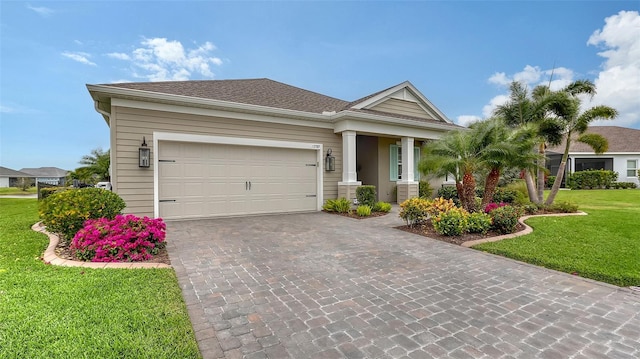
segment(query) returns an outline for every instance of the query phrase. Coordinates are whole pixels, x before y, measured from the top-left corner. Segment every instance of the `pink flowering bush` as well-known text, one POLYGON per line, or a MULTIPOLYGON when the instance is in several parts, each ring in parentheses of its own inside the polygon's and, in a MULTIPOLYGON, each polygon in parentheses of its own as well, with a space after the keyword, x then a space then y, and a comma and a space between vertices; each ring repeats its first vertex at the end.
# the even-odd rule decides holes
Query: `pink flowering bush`
POLYGON ((490 203, 489 203, 485 206, 484 211, 485 213, 489 213, 498 208, 503 207, 508 205, 508 204, 503 202, 497 203, 492 202, 490 203))
POLYGON ((151 219, 147 217, 140 218, 133 215, 118 215, 113 219, 102 218, 86 220, 84 227, 77 232, 72 241, 70 248, 76 257, 82 260, 96 262, 144 261, 150 259, 165 246, 166 226, 162 219, 151 219))

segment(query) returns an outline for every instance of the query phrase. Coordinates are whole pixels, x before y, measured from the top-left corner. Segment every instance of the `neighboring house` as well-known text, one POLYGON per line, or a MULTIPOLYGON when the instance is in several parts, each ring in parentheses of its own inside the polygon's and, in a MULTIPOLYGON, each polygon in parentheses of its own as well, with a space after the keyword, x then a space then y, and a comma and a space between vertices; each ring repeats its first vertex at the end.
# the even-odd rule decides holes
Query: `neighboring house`
POLYGON ((20 171, 28 174, 36 179, 36 182, 42 183, 46 183, 52 185, 61 186, 65 184, 66 178, 68 171, 55 167, 41 167, 39 168, 24 168, 20 170, 20 171))
MULTIPOLYGON (((601 135, 608 140, 608 151, 602 154, 595 154, 591 147, 574 139, 570 146, 567 173, 572 173, 585 170, 596 169, 612 170, 618 173, 618 182, 632 182, 639 185, 638 170, 640 166, 640 130, 615 126, 590 126, 586 133, 593 133, 601 135)), ((560 145, 548 148, 547 152, 548 158, 547 167, 552 175, 556 175, 565 146, 565 140, 560 145)))
POLYGON ((19 171, 0 166, 0 188, 14 187, 18 186, 18 180, 21 178, 32 178, 32 176, 26 173, 19 171))
POLYGON ((449 130, 461 128, 454 124, 410 83, 405 82, 352 102, 341 100, 268 79, 248 79, 87 85, 97 112, 102 114, 110 128, 112 182, 113 190, 125 200, 127 213, 175 219, 321 210, 324 200, 340 197, 355 198, 355 189, 362 184, 376 185, 379 200, 394 202, 418 195, 418 175, 415 170, 422 142, 439 138, 449 130), (140 166, 145 148, 151 151, 148 167, 140 166))

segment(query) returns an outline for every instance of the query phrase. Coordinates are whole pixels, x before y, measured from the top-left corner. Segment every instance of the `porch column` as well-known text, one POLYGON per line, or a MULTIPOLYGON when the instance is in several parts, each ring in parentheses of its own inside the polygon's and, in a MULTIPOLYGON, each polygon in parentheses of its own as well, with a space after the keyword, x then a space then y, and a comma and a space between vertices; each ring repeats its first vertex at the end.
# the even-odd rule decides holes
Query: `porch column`
POLYGON ((342 131, 342 181, 338 183, 338 197, 344 197, 353 201, 356 198, 355 189, 363 183, 357 181, 356 162, 356 131, 342 131))
POLYGON ((402 164, 401 180, 397 182, 397 203, 403 203, 406 199, 419 196, 419 185, 414 178, 414 137, 402 137, 401 142, 402 164))

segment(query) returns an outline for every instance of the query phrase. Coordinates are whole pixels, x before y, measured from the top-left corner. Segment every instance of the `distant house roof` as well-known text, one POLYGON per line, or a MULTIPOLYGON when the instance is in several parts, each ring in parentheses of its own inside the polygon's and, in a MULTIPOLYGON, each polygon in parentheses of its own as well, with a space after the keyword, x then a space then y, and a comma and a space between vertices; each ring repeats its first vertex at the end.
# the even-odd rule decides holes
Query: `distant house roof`
POLYGON ((34 177, 45 178, 59 178, 66 177, 68 171, 55 167, 42 167, 38 168, 24 168, 19 171, 29 174, 34 177))
POLYGON ((0 166, 0 177, 13 177, 17 178, 24 177, 33 177, 33 176, 27 173, 0 166))
MULTIPOLYGON (((590 126, 586 133, 592 133, 599 134, 608 139, 608 148, 607 152, 623 153, 627 153, 631 152, 640 153, 640 130, 616 126, 590 126)), ((569 153, 594 153, 593 149, 586 144, 572 140, 569 153)), ((564 140, 559 146, 548 147, 547 152, 563 153, 566 143, 564 140)))
POLYGON ((450 120, 431 103, 420 94, 420 100, 425 103, 435 119, 428 119, 364 108, 362 106, 366 101, 395 89, 407 86, 415 91, 415 95, 420 93, 407 81, 351 102, 335 98, 265 78, 259 79, 217 80, 181 81, 123 83, 103 84, 97 86, 102 86, 189 97, 254 105, 280 109, 292 110, 319 114, 346 111, 356 112, 416 121, 420 122, 435 123, 453 128, 461 128, 450 120))

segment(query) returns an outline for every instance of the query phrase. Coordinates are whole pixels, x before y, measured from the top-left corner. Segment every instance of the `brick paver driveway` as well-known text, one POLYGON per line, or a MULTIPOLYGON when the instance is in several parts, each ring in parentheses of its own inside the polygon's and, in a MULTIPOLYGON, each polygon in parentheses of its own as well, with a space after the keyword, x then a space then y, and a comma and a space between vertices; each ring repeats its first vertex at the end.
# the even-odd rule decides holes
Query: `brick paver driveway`
POLYGON ((169 252, 179 279, 203 356, 209 358, 418 358, 443 357, 466 358, 640 358, 640 296, 632 291, 590 281, 418 236, 391 228, 401 223, 395 213, 379 218, 358 220, 322 213, 303 214, 195 221, 170 222, 168 226, 169 252))

